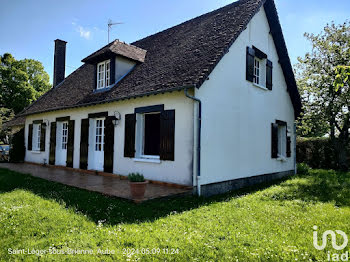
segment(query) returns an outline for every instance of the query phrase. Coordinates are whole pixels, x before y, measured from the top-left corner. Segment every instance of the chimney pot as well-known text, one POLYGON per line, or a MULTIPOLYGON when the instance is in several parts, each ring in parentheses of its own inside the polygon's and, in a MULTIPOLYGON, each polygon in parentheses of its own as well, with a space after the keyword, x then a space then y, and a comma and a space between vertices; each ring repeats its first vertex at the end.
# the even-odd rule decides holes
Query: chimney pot
POLYGON ((65 70, 66 50, 66 43, 68 42, 58 39, 55 40, 54 60, 54 64, 53 81, 53 86, 54 88, 64 80, 65 76, 65 70))

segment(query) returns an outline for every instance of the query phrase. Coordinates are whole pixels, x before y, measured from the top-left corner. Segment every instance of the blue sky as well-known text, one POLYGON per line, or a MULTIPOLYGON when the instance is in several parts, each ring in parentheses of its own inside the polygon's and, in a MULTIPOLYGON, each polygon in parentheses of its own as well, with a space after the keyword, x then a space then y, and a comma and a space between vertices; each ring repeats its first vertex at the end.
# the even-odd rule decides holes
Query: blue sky
MULTIPOLYGON (((67 61, 66 76, 80 66, 82 59, 107 43, 107 19, 124 23, 113 28, 111 32, 111 39, 117 38, 126 42, 132 42, 139 39, 230 3, 233 0, 150 0, 146 1, 142 0, 125 1, 119 0, 106 0, 102 1, 88 0, 63 0, 57 1, 37 0, 33 1, 17 0, 0 0, 1 11, 0 20, 0 54, 7 52, 12 53, 16 59, 32 58, 42 62, 52 81, 53 58, 54 40, 58 38, 67 41, 67 61)), ((346 19, 350 19, 350 0, 331 1, 327 0, 275 0, 290 56, 293 64, 297 62, 297 57, 304 55, 306 51, 310 50, 310 46, 303 36, 303 32, 319 33, 327 22, 343 23, 346 19)))

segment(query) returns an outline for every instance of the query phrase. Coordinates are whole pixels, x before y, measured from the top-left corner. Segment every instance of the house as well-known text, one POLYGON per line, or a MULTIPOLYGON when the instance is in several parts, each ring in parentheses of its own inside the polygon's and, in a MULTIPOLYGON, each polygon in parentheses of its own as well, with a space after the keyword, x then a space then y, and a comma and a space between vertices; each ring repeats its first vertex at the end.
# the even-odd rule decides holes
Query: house
POLYGON ((131 172, 141 172, 147 179, 193 187, 198 194, 211 195, 296 173, 295 140, 296 135, 294 121, 301 111, 301 102, 277 13, 273 0, 241 0, 130 44, 115 40, 82 60, 83 65, 65 79, 65 63, 66 41, 55 40, 54 75, 53 88, 18 115, 14 121, 25 118, 25 161, 125 175, 131 172))

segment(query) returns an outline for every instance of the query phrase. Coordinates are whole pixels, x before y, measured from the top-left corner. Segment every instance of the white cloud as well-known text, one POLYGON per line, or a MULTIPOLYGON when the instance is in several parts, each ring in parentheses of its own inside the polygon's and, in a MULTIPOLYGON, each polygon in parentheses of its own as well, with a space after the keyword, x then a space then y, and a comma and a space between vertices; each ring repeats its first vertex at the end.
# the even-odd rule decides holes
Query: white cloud
POLYGON ((74 21, 71 23, 75 29, 80 35, 80 37, 85 38, 87 40, 91 39, 91 37, 92 35, 90 30, 79 25, 74 21))
POLYGON ((88 40, 90 39, 91 35, 91 31, 85 29, 81 26, 78 27, 79 29, 80 36, 88 40))

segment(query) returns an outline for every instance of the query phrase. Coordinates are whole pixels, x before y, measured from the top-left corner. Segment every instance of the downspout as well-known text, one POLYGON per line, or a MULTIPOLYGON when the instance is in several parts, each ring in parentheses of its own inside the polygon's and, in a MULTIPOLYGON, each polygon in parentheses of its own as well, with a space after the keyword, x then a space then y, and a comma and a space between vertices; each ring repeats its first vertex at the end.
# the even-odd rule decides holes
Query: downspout
POLYGON ((296 152, 297 146, 297 138, 296 123, 294 123, 293 128, 294 140, 293 138, 294 142, 294 149, 293 147, 294 151, 294 174, 296 175, 298 170, 297 169, 297 161, 296 157, 297 151, 296 152))
POLYGON ((197 135, 197 149, 196 147, 197 153, 197 157, 196 161, 197 167, 196 181, 197 187, 197 193, 199 197, 201 195, 200 182, 200 166, 201 159, 200 155, 201 145, 201 113, 202 109, 201 100, 195 97, 188 94, 188 88, 184 88, 185 92, 186 97, 187 97, 197 102, 198 102, 198 116, 197 135))

